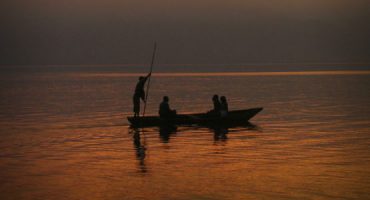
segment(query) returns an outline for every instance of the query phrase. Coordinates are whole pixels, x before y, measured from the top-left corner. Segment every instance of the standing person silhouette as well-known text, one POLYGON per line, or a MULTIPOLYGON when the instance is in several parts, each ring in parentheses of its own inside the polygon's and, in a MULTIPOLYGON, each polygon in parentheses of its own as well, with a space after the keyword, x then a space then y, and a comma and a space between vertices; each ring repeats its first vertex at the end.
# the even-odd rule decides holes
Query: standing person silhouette
POLYGON ((139 117, 140 115, 140 99, 145 102, 146 101, 145 96, 145 94, 144 87, 147 80, 151 75, 151 73, 149 73, 146 77, 140 76, 139 79, 138 83, 136 84, 135 93, 134 91, 133 101, 134 107, 133 109, 134 113, 134 117, 139 117))

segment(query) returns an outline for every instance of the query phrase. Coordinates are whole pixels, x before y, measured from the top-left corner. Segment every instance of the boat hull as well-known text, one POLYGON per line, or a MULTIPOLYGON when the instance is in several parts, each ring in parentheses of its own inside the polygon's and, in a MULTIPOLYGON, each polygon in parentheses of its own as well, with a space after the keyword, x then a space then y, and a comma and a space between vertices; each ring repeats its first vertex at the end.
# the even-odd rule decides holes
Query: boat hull
POLYGON ((148 127, 152 126, 175 125, 194 125, 192 124, 199 125, 209 126, 220 125, 234 125, 246 123, 264 108, 253 108, 251 109, 241 110, 229 111, 228 115, 224 117, 218 117, 208 113, 183 114, 179 114, 175 117, 168 119, 164 119, 157 116, 133 117, 127 117, 128 120, 133 127, 148 127))

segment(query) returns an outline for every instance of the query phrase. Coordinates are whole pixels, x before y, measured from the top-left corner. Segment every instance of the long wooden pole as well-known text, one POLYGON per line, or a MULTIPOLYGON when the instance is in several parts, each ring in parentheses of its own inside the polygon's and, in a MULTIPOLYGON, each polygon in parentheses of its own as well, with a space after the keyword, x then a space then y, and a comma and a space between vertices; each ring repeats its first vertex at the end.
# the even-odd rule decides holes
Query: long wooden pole
MULTIPOLYGON (((148 77, 148 82, 146 91, 145 102, 143 112, 143 116, 145 116, 146 107, 148 99, 149 89, 150 84, 151 76, 148 77)), ((152 73, 153 66, 155 57, 156 50, 157 44, 156 46, 156 41, 154 44, 154 48, 152 56, 151 64, 150 69, 150 73, 152 73)))

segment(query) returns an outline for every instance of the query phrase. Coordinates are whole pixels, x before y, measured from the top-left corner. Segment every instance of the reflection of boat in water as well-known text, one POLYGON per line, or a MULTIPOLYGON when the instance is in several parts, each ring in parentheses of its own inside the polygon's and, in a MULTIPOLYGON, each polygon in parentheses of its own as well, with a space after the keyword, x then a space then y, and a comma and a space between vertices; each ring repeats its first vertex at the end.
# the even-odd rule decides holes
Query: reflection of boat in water
POLYGON ((190 125, 194 124, 208 126, 218 125, 222 125, 229 126, 248 123, 248 121, 264 108, 253 108, 251 109, 241 110, 229 111, 226 117, 221 117, 217 116, 207 113, 185 114, 179 114, 172 118, 168 119, 163 119, 158 116, 133 117, 126 117, 131 124, 131 126, 136 127, 160 126, 168 124, 177 125, 190 125))
POLYGON ((145 164, 146 150, 145 143, 146 142, 142 143, 140 134, 140 130, 136 129, 132 129, 133 137, 134 146, 136 153, 136 157, 138 161, 139 159, 139 166, 140 172, 147 172, 147 170, 145 164))
POLYGON ((173 125, 166 125, 164 126, 160 126, 159 128, 159 132, 162 142, 167 143, 168 143, 170 138, 171 134, 175 134, 177 131, 177 126, 173 125))

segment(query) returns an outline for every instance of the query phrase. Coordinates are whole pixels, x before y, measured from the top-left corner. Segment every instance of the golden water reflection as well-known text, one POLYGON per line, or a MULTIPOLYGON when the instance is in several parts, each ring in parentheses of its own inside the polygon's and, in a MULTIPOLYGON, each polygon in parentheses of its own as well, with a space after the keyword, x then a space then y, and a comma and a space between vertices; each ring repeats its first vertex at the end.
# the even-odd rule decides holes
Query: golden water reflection
MULTIPOLYGON (((359 132, 336 133, 324 132, 314 128, 310 130, 298 128, 293 129, 277 127, 262 123, 258 127, 216 128, 196 128, 192 127, 131 129, 127 127, 81 128, 70 133, 64 132, 45 132, 23 141, 18 141, 20 155, 17 160, 3 156, 1 163, 2 168, 7 170, 0 173, 2 179, 3 199, 14 197, 24 199, 28 196, 43 198, 48 197, 55 199, 121 199, 147 198, 154 199, 170 198, 175 199, 251 199, 272 198, 276 199, 306 198, 310 199, 355 198, 366 198, 370 192, 369 169, 370 159, 366 158, 369 143, 369 139, 354 139, 359 132)), ((364 133, 370 129, 363 128, 364 133)))
POLYGON ((229 106, 236 110, 263 105, 264 110, 250 121, 259 125, 255 128, 241 127, 224 128, 190 127, 129 129, 125 116, 131 114, 132 89, 137 78, 71 77, 66 74, 50 77, 43 74, 20 80, 19 75, 3 80, 3 96, 1 100, 0 127, 1 133, 0 148, 0 199, 163 199, 369 199, 370 177, 370 153, 369 120, 370 112, 369 75, 349 76, 264 76, 186 77, 166 77, 153 79, 148 114, 157 113, 159 101, 164 94, 171 96, 171 106, 181 112, 205 112, 212 106, 210 98, 215 92, 230 97, 229 106))

